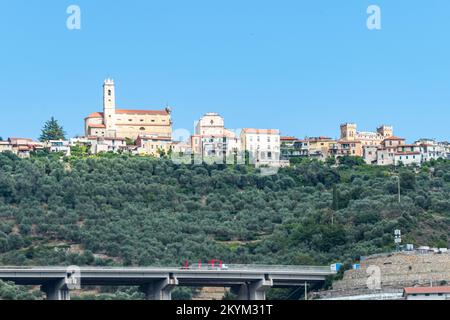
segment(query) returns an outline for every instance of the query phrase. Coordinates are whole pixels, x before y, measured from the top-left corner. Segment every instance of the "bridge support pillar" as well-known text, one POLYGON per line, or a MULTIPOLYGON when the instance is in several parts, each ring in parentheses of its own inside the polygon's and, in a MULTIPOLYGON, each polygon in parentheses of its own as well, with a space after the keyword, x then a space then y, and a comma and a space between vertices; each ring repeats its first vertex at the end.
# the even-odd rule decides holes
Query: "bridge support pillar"
POLYGON ((48 283, 41 286, 41 291, 42 291, 46 294, 47 300, 70 300, 70 291, 68 287, 67 286, 65 279, 62 279, 57 281, 48 283))
POLYGON ((243 284, 236 288, 232 290, 238 296, 237 299, 240 300, 266 300, 266 291, 273 286, 273 281, 270 279, 263 279, 255 282, 251 282, 243 284))
POLYGON ((168 277, 168 278, 151 282, 140 287, 140 289, 145 295, 147 300, 171 300, 171 293, 174 288, 178 285, 178 281, 176 278, 172 278, 168 277))

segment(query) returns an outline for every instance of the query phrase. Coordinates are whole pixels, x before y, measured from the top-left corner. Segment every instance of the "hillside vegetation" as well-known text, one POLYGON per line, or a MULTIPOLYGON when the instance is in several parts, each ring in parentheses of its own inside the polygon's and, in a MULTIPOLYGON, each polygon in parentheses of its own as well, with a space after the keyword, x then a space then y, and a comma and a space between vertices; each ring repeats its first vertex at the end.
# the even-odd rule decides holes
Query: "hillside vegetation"
POLYGON ((422 244, 444 247, 449 245, 450 225, 450 161, 434 161, 420 168, 396 168, 365 166, 356 158, 344 158, 340 166, 312 161, 304 161, 291 168, 281 169, 277 175, 263 177, 256 169, 246 166, 202 165, 176 165, 168 160, 112 155, 92 157, 75 157, 62 159, 51 155, 22 160, 4 152, 0 157, 0 265, 101 265, 180 266, 187 260, 193 263, 218 258, 227 263, 258 264, 312 264, 325 265, 336 261, 347 262, 355 261, 361 256, 394 249, 393 232, 397 227, 403 231, 405 243, 422 244), (401 185, 401 204, 397 196, 397 180, 394 175, 399 176, 401 185))

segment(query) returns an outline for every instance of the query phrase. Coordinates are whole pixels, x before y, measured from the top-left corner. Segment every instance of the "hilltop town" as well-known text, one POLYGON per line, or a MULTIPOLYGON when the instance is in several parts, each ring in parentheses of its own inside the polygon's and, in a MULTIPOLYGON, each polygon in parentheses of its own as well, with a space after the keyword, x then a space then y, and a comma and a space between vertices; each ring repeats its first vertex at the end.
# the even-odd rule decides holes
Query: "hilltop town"
POLYGON ((35 141, 29 138, 20 138, 12 137, 0 142, 0 152, 9 151, 25 159, 35 152, 42 150, 70 155, 73 148, 83 147, 86 152, 91 155, 110 152, 152 156, 158 158, 163 156, 184 157, 187 161, 231 164, 238 163, 248 163, 256 166, 285 167, 304 158, 316 159, 323 161, 349 156, 362 158, 366 164, 384 166, 397 165, 419 165, 433 159, 450 159, 450 143, 437 141, 433 139, 421 138, 409 144, 405 139, 395 135, 393 126, 380 125, 375 132, 358 131, 356 123, 345 123, 341 125, 339 138, 319 136, 300 139, 290 136, 283 136, 280 129, 254 128, 244 128, 239 131, 226 129, 224 118, 217 113, 207 113, 198 120, 194 133, 181 141, 174 140, 173 133, 172 111, 169 107, 159 110, 118 109, 116 105, 116 89, 113 79, 106 79, 103 85, 103 110, 91 112, 84 120, 85 136, 59 140, 35 141))

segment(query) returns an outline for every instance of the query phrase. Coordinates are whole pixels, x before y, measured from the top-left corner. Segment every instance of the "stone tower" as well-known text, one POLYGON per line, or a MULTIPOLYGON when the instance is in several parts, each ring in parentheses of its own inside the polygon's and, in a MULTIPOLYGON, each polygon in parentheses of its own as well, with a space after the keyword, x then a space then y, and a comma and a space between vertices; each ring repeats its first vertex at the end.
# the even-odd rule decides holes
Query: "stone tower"
POLYGON ((393 128, 392 126, 382 125, 381 126, 377 128, 377 132, 384 137, 388 138, 393 136, 393 128))
POLYGON ((346 123, 341 125, 341 139, 344 140, 351 141, 355 140, 357 133, 357 125, 353 123, 346 123))
POLYGON ((103 86, 103 105, 104 119, 104 123, 106 127, 106 135, 110 137, 114 137, 115 135, 115 95, 115 89, 114 80, 110 79, 105 79, 103 86))

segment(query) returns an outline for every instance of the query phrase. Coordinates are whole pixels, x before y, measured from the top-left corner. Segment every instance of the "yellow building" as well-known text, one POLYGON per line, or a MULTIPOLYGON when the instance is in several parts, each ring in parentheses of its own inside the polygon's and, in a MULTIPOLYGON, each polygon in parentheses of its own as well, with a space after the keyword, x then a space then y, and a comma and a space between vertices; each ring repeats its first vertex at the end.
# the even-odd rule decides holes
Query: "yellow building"
POLYGON ((316 157, 318 157, 324 159, 330 156, 331 154, 330 150, 335 143, 336 145, 336 140, 333 139, 328 137, 324 137, 320 136, 322 137, 311 137, 306 139, 308 143, 308 150, 309 156, 316 157))
POLYGON ((353 123, 346 123, 341 125, 340 130, 341 128, 341 140, 346 141, 360 141, 363 147, 370 146, 381 146, 383 140, 389 137, 393 136, 393 127, 391 126, 382 125, 377 128, 377 132, 367 132, 365 131, 361 132, 357 131, 357 125, 353 123))
POLYGON ((172 143, 170 137, 165 137, 149 135, 141 135, 136 139, 136 144, 139 148, 139 153, 145 155, 149 155, 160 158, 163 155, 168 155, 172 148, 172 143))
POLYGON ((171 112, 169 108, 162 110, 144 110, 122 109, 116 109, 115 98, 115 86, 113 80, 108 79, 104 81, 103 90, 103 112, 94 112, 85 118, 85 136, 91 136, 117 138, 125 138, 136 139, 141 135, 151 135, 171 138, 172 132, 171 112))

